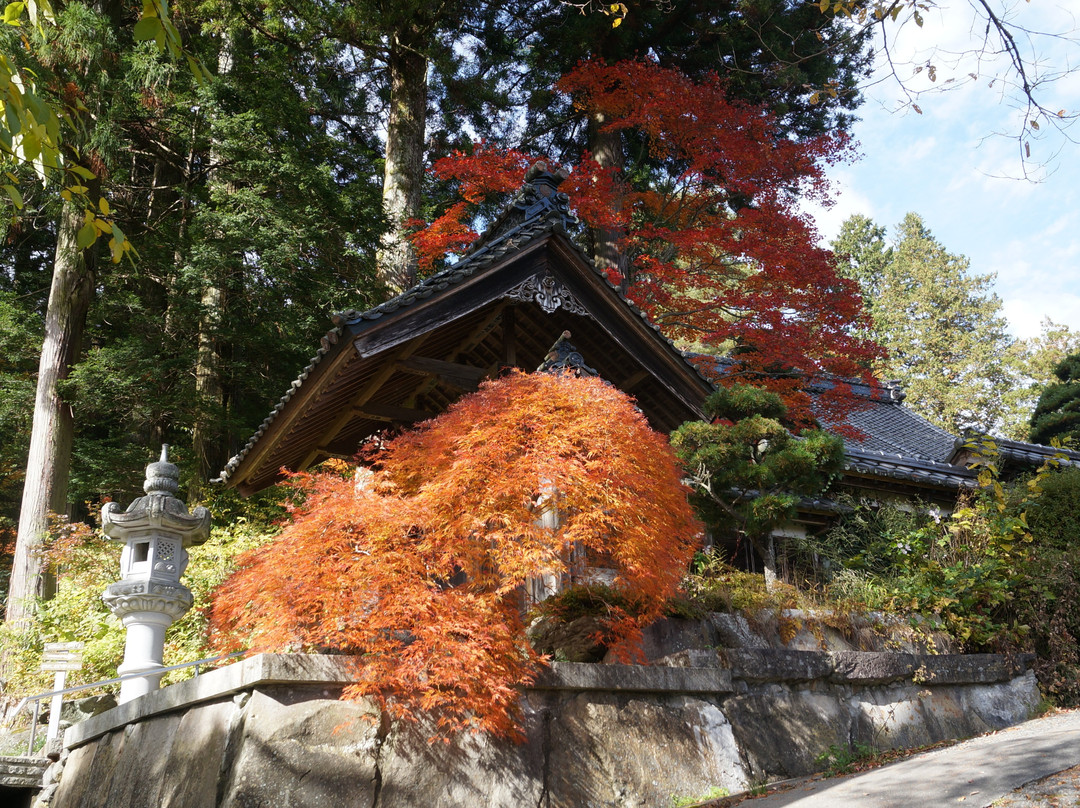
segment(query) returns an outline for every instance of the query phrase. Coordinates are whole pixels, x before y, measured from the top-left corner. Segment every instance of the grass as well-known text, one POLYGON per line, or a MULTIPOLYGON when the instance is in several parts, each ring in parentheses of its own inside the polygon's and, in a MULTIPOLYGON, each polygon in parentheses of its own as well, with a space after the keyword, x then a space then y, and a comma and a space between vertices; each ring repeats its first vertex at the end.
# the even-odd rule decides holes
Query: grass
POLYGON ((691 797, 685 796, 673 796, 672 801, 673 808, 686 808, 697 804, 703 802, 729 796, 730 792, 726 788, 714 786, 707 792, 701 795, 691 797))

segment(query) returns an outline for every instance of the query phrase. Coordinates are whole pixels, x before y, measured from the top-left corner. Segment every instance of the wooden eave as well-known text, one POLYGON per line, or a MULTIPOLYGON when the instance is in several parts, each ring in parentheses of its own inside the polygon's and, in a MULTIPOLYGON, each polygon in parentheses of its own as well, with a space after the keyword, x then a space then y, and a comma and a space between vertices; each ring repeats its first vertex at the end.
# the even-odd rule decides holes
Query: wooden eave
POLYGON ((223 474, 226 483, 247 495, 279 481, 282 469, 299 470, 331 457, 352 458, 365 438, 383 429, 418 421, 440 412, 484 378, 493 377, 510 365, 532 372, 564 329, 572 332, 571 340, 600 376, 634 397, 654 428, 666 433, 684 421, 703 417, 702 403, 712 387, 680 353, 599 275, 560 229, 540 235, 443 289, 382 316, 357 315, 327 336, 335 339, 312 364, 234 463, 223 474), (572 301, 551 311, 519 294, 523 283, 550 275, 572 301))

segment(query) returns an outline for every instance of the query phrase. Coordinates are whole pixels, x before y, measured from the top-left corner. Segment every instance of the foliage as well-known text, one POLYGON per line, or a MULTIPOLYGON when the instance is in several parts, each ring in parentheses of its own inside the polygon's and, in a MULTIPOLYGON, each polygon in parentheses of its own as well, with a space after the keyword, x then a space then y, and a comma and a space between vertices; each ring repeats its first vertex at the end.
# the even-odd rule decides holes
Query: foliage
MULTIPOLYGON (((31 0, 10 3, 5 7, 0 62, 0 163, 6 169, 3 190, 17 216, 27 205, 19 186, 21 169, 31 168, 36 180, 59 189, 53 192, 80 210, 83 223, 77 238, 79 248, 91 247, 99 239, 106 240, 114 264, 134 251, 107 197, 100 193, 100 168, 90 155, 79 154, 86 146, 86 131, 93 128, 103 105, 105 92, 101 84, 91 90, 79 79, 102 70, 85 70, 88 56, 106 37, 88 36, 83 26, 91 11, 80 3, 60 4, 55 11, 49 0, 31 0), (64 52, 70 50, 83 50, 78 68, 64 62, 64 52)), ((184 56, 193 75, 202 82, 210 75, 197 57, 185 50, 165 0, 147 0, 130 31, 136 43, 153 41, 158 52, 174 59, 184 56)), ((94 12, 115 23, 123 15, 114 4, 99 3, 94 12)))
POLYGON ((1037 555, 1028 515, 1038 508, 1043 489, 1061 460, 1053 457, 1022 485, 1008 491, 999 478, 996 444, 985 437, 967 444, 978 473, 978 489, 962 493, 955 509, 946 516, 936 509, 917 508, 913 513, 890 513, 896 506, 858 506, 818 543, 824 553, 842 561, 845 573, 836 576, 840 591, 876 592, 873 605, 891 610, 933 616, 966 650, 1011 648, 1021 643, 1029 628, 1016 616, 1016 604, 1021 598, 1023 572, 1037 555), (852 573, 862 582, 853 584, 852 573))
MULTIPOLYGON (((38 672, 44 643, 76 641, 84 642, 82 670, 69 674, 68 687, 113 678, 124 651, 125 629, 106 607, 100 596, 108 585, 118 581, 120 545, 84 523, 55 519, 44 553, 48 564, 56 572, 59 585, 56 597, 36 605, 36 618, 21 631, 11 624, 0 625, 0 647, 5 662, 3 692, 23 695, 46 691, 52 686, 52 675, 38 672)), ((207 644, 208 609, 212 593, 233 570, 235 557, 266 542, 274 531, 267 524, 240 519, 229 528, 215 528, 205 544, 189 549, 189 564, 182 582, 192 590, 196 606, 168 629, 164 652, 164 665, 178 664, 215 655, 207 644)), ((165 674, 165 684, 195 676, 194 668, 165 674)))
POLYGON ((823 492, 843 463, 843 444, 841 439, 822 430, 804 430, 796 437, 784 423, 787 410, 777 394, 746 385, 736 385, 719 389, 706 400, 705 411, 711 422, 687 422, 672 434, 672 446, 691 476, 695 503, 710 526, 736 529, 747 537, 764 562, 767 582, 775 580, 775 559, 771 531, 795 517, 800 500, 823 492))
POLYGON ((1029 627, 1027 638, 1028 648, 1037 654, 1034 668, 1044 693, 1059 706, 1072 707, 1080 704, 1080 606, 1075 595, 1080 582, 1080 526, 1076 512, 1076 504, 1080 491, 1080 469, 1069 467, 1044 476, 1040 482, 1041 494, 1027 513, 1034 541, 1032 556, 1021 566, 1014 605, 1016 621, 1029 627))
POLYGON ((1058 380, 1046 387, 1040 396, 1031 418, 1030 439, 1034 443, 1048 444, 1055 439, 1074 439, 1080 436, 1080 354, 1073 354, 1061 360, 1052 370, 1058 380))
MULTIPOLYGON (((809 402, 792 370, 811 375, 825 370, 841 377, 859 376, 877 355, 877 347, 851 333, 863 319, 854 283, 837 276, 828 252, 815 246, 816 237, 796 208, 795 195, 823 193, 823 165, 840 157, 844 138, 822 136, 797 142, 783 137, 774 117, 762 108, 729 101, 724 82, 714 74, 695 83, 679 72, 646 60, 607 65, 596 61, 583 62, 557 85, 580 108, 604 115, 603 131, 637 139, 657 166, 641 173, 601 166, 590 153, 581 153, 563 186, 583 223, 599 231, 620 233, 616 244, 626 268, 608 267, 609 277, 671 337, 715 351, 734 351, 727 378, 759 378, 784 392, 792 406, 792 418, 809 423, 809 402), (688 99, 695 99, 692 114, 687 111, 688 99)), ((517 185, 526 156, 481 145, 435 163, 436 177, 458 183, 461 198, 468 202, 517 185)), ((442 260, 444 250, 460 246, 462 228, 477 208, 455 203, 417 238, 429 256, 442 260)), ((826 404, 844 398, 843 384, 822 396, 826 404)), ((714 361, 702 357, 702 370, 715 374, 714 361)))
POLYGON ((1069 466, 1042 477, 1039 483, 1041 493, 1027 512, 1027 520, 1040 548, 1048 548, 1064 551, 1080 546, 1080 513, 1076 507, 1080 499, 1080 468, 1069 466))
POLYGON ((814 761, 824 768, 827 777, 833 777, 848 774, 865 769, 876 760, 878 753, 873 747, 855 740, 850 746, 842 746, 833 744, 814 761))
POLYGON ((899 380, 908 393, 908 406, 937 426, 958 435, 968 428, 997 429, 1007 414, 1005 398, 1016 382, 1007 365, 1012 339, 1008 336, 1000 299, 991 290, 993 275, 971 275, 967 259, 950 253, 934 237, 917 214, 908 213, 898 227, 893 245, 886 244, 884 229, 861 215, 847 219, 832 246, 839 257, 839 273, 858 281, 872 321, 869 335, 885 349, 887 356, 876 369, 879 377, 899 380))
POLYGON ((691 571, 684 579, 680 596, 669 604, 669 612, 683 617, 699 617, 709 612, 741 613, 752 617, 766 612, 778 615, 785 609, 815 606, 805 593, 783 584, 767 589, 761 576, 736 569, 714 553, 696 555, 691 571))
POLYGON ((357 655, 357 682, 346 690, 347 698, 373 696, 395 717, 408 719, 433 712, 441 734, 470 730, 515 737, 519 686, 531 680, 539 661, 526 642, 520 610, 520 590, 536 576, 573 577, 570 550, 599 558, 618 571, 613 587, 633 592, 643 607, 638 615, 621 616, 609 625, 615 643, 631 643, 643 623, 660 615, 665 599, 674 592, 698 534, 674 460, 663 438, 652 432, 626 396, 601 381, 563 376, 515 374, 485 383, 478 393, 463 398, 444 414, 393 440, 373 459, 379 469, 354 481, 335 474, 299 475, 295 483, 305 495, 277 542, 242 559, 242 568, 217 593, 212 617, 221 648, 328 650, 357 655), (556 528, 540 517, 553 509, 558 516, 556 528))
POLYGON ((673 808, 683 808, 707 801, 729 796, 729 790, 725 788, 717 786, 713 786, 707 792, 694 796, 680 796, 676 795, 672 797, 672 804, 673 808))
MULTIPOLYGON (((1066 548, 1038 543, 1030 560, 1021 567, 1017 588, 1021 594, 1015 599, 1016 620, 1028 627, 1027 645, 1037 656, 1034 669, 1044 694, 1059 707, 1074 707, 1080 705, 1080 602, 1075 596, 1080 580, 1080 554, 1075 546, 1066 548)), ((1034 532, 1037 541, 1042 538, 1037 527, 1034 532)))

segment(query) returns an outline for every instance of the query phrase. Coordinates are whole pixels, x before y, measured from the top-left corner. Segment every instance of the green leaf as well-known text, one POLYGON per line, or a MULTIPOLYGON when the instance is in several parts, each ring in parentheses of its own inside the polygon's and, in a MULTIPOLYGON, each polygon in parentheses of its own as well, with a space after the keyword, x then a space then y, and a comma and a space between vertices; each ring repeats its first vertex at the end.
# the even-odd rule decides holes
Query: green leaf
POLYGON ((161 32, 161 21, 155 16, 143 16, 135 25, 133 30, 136 41, 143 41, 156 40, 161 32))
POLYGON ((3 22, 10 25, 17 26, 21 25, 21 17, 26 8, 24 2, 11 2, 5 8, 3 22))
POLYGON ((17 135, 20 131, 22 127, 22 122, 18 110, 14 104, 8 103, 5 107, 5 118, 7 126, 7 130, 13 135, 17 135))
POLYGON ((92 223, 88 223, 81 227, 77 233, 76 240, 77 244, 80 249, 85 249, 93 245, 97 238, 97 232, 92 223))
POLYGON ((69 166, 70 171, 80 177, 87 180, 91 180, 95 179, 96 175, 84 167, 76 165, 69 166))
POLYGON ((24 204, 23 197, 15 186, 10 184, 6 184, 2 187, 8 195, 16 209, 22 210, 24 204))

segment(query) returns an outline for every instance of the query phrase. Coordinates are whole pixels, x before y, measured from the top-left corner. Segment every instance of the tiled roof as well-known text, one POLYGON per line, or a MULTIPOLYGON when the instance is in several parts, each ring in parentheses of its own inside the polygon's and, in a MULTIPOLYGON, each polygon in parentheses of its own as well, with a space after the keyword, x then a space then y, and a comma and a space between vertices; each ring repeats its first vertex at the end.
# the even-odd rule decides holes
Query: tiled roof
POLYGON ((849 425, 862 433, 857 437, 844 437, 847 450, 868 453, 898 455, 918 460, 944 464, 948 464, 956 443, 956 437, 932 424, 897 401, 885 401, 878 399, 868 399, 867 405, 848 414, 845 419, 849 425))
POLYGON ((908 456, 883 452, 865 451, 847 447, 845 466, 848 471, 857 473, 949 488, 975 487, 977 474, 971 469, 946 463, 919 459, 908 456))
MULTIPOLYGON (((1028 465, 1037 466, 1047 461, 1056 459, 1057 464, 1068 466, 1080 465, 1080 452, 1068 449, 1061 449, 1043 445, 1009 440, 1001 438, 994 438, 993 442, 1004 459, 1015 461, 1028 465)), ((965 449, 962 439, 957 441, 957 446, 953 454, 959 454, 965 449)))
MULTIPOLYGON (((349 310, 335 315, 332 319, 334 326, 321 340, 319 349, 242 449, 229 460, 215 482, 226 482, 322 360, 348 329, 353 333, 371 323, 461 283, 483 269, 522 249, 530 243, 554 232, 565 232, 567 223, 577 223, 569 211, 569 200, 565 193, 551 192, 543 193, 545 184, 552 191, 551 175, 531 170, 526 184, 492 225, 459 260, 391 299, 366 311, 349 310)), ((648 327, 659 334, 661 330, 607 278, 580 246, 568 237, 567 241, 583 260, 648 327)), ((708 380, 692 362, 686 360, 687 365, 702 379, 708 380)), ((665 338, 672 351, 679 353, 671 339, 665 338)))

